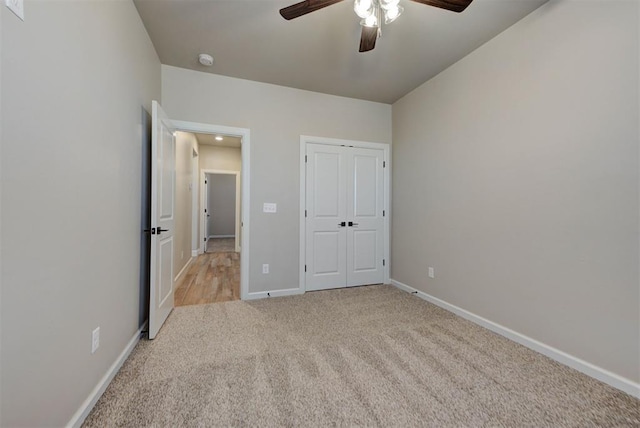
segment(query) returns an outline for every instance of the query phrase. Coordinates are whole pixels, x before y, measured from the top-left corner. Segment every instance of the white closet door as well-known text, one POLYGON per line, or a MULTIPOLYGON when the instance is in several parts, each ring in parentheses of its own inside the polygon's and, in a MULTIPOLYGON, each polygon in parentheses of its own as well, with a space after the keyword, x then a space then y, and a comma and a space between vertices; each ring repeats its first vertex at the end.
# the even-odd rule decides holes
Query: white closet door
POLYGON ((384 200, 384 177, 383 166, 384 154, 382 150, 315 144, 308 143, 306 147, 307 152, 306 173, 306 286, 307 291, 380 283, 384 282, 384 220, 383 216, 384 200))
POLYGON ((342 227, 342 222, 346 222, 346 195, 347 191, 346 170, 347 165, 344 147, 318 144, 307 144, 306 181, 306 287, 308 291, 342 287, 346 285, 347 270, 346 253, 346 225, 342 227))
POLYGON ((347 286, 355 286, 369 284, 375 284, 384 282, 384 220, 383 216, 384 202, 384 186, 383 165, 384 155, 382 150, 358 148, 349 148, 347 175, 347 219, 348 223, 347 232, 347 286))

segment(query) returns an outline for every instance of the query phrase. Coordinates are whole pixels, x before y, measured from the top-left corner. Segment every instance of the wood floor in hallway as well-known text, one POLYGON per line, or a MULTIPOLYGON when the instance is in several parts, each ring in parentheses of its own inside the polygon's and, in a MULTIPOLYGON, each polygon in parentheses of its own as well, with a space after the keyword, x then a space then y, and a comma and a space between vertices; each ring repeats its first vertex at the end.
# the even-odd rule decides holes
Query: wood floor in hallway
POLYGON ((175 290, 174 300, 175 306, 182 306, 232 301, 240 299, 240 253, 232 252, 216 252, 199 255, 175 290))

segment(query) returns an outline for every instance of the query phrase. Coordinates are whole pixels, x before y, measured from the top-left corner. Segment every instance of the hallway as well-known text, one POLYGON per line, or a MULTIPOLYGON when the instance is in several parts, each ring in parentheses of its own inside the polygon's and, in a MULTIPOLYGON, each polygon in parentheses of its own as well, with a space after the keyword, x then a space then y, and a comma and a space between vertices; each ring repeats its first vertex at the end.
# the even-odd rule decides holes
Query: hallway
POLYGON ((181 306, 232 301, 240 299, 240 253, 232 252, 213 252, 200 255, 193 263, 184 277, 176 288, 174 298, 175 306, 181 306))

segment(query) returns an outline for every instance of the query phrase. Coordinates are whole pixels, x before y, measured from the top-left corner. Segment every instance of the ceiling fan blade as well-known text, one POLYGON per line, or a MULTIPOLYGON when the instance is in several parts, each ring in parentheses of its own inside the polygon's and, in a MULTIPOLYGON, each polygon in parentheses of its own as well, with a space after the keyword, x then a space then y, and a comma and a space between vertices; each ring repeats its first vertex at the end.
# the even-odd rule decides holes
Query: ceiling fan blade
POLYGON ((378 37, 378 27, 372 27, 362 26, 360 45, 359 52, 366 52, 374 49, 375 47, 376 41, 378 37))
POLYGON ((344 0, 305 0, 282 9, 279 11, 282 17, 288 20, 290 20, 315 11, 340 2, 344 0))
POLYGON ((412 1, 423 4, 440 8, 459 13, 465 10, 473 0, 412 0, 412 1))

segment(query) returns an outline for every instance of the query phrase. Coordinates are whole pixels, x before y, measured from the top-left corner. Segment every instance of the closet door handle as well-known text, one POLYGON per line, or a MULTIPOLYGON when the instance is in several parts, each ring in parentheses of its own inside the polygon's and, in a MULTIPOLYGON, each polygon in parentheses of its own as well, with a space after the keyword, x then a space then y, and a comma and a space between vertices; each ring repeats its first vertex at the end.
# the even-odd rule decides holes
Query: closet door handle
POLYGON ((358 223, 355 223, 351 221, 349 221, 348 224, 349 227, 353 227, 358 226, 358 223))
POLYGON ((344 227, 346 226, 346 222, 342 221, 344 222, 338 223, 338 227, 344 227))

